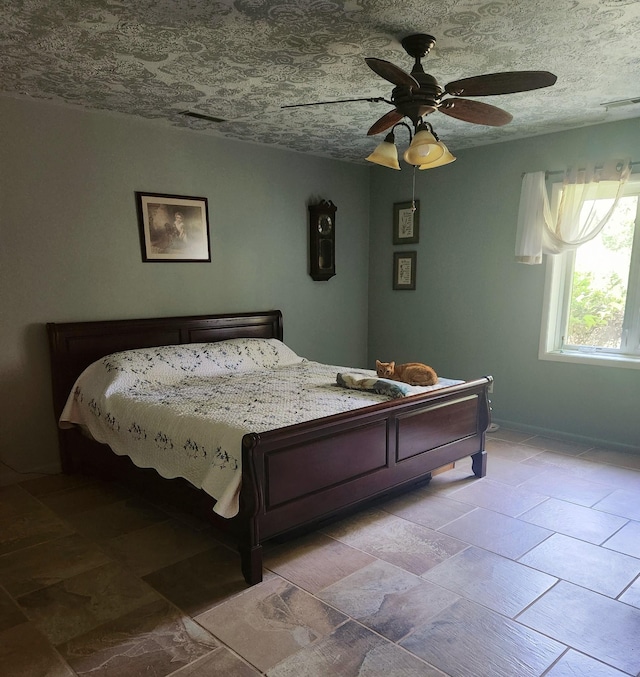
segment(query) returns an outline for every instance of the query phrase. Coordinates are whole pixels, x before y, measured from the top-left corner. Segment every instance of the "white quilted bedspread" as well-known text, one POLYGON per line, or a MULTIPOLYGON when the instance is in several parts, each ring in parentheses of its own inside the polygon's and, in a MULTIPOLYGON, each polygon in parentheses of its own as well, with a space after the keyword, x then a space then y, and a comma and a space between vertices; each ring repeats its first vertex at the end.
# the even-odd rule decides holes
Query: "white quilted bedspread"
MULTIPOLYGON (((390 397, 370 392, 342 388, 336 385, 336 374, 346 368, 317 363, 301 358, 277 339, 233 339, 227 341, 133 350, 107 356, 88 367, 78 379, 60 418, 61 427, 82 426, 98 441, 109 445, 115 453, 129 456, 138 467, 153 467, 165 478, 182 477, 217 499, 214 511, 225 517, 237 515, 241 473, 241 439, 248 432, 258 433, 385 401, 390 397)), ((362 375, 375 376, 374 371, 360 370, 362 375)), ((444 380, 439 387, 453 382, 444 380)))

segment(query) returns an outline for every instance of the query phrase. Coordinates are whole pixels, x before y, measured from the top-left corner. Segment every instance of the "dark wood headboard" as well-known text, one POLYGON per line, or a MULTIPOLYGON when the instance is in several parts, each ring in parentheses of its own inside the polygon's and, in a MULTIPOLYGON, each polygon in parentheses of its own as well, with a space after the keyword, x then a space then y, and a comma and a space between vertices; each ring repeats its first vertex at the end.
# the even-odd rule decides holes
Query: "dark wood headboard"
POLYGON ((97 360, 111 353, 138 348, 201 342, 214 342, 234 338, 270 338, 283 339, 282 313, 278 310, 261 312, 161 318, 59 323, 47 323, 51 362, 54 408, 56 419, 60 415, 75 381, 85 368, 97 360))

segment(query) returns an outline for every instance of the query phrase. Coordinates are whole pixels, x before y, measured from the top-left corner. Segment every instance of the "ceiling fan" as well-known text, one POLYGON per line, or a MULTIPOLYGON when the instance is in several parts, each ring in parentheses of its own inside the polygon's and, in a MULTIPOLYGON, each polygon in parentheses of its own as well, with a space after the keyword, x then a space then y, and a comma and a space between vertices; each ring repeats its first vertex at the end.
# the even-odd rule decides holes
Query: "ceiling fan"
POLYGON ((498 95, 532 90, 552 86, 558 77, 548 71, 524 71, 502 72, 460 79, 441 87, 433 76, 424 71, 421 61, 435 45, 436 39, 429 34, 413 34, 402 39, 401 43, 408 55, 414 58, 415 62, 410 74, 388 61, 371 57, 365 59, 368 66, 378 75, 395 85, 390 100, 383 97, 361 98, 281 106, 285 108, 356 101, 385 102, 395 107, 377 120, 368 130, 367 135, 375 135, 392 127, 406 117, 410 118, 415 127, 424 116, 438 111, 454 118, 471 123, 492 126, 502 126, 512 121, 512 114, 495 106, 463 97, 498 95))

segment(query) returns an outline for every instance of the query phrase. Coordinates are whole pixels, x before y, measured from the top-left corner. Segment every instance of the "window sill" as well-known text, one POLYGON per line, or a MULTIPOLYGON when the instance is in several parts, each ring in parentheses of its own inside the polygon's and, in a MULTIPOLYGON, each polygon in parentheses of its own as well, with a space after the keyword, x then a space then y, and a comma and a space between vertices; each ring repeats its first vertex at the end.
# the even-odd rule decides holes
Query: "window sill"
POLYGON ((598 353, 592 353, 566 350, 562 351, 540 351, 539 359, 543 360, 579 364, 608 367, 614 367, 632 369, 640 369, 640 356, 636 357, 627 355, 613 355, 598 353))

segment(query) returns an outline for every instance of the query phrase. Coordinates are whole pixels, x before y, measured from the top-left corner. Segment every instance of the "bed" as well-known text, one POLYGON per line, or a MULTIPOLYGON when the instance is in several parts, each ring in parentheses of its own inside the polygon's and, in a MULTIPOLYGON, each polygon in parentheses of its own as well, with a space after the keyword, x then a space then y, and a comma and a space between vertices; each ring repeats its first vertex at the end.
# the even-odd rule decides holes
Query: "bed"
MULTIPOLYGON (((489 391, 493 378, 486 376, 471 381, 455 382, 426 392, 390 399, 381 396, 373 403, 288 425, 254 431, 250 427, 239 437, 237 510, 226 516, 216 513, 216 500, 206 491, 180 478, 165 480, 157 470, 139 467, 114 446, 114 451, 83 433, 79 426, 58 427, 62 472, 69 473, 82 472, 126 481, 142 490, 175 497, 180 506, 205 516, 219 528, 233 536, 238 546, 243 576, 250 586, 262 580, 262 548, 265 541, 302 532, 375 501, 429 481, 433 471, 470 455, 474 475, 481 478, 486 473, 485 433, 490 423, 489 391)), ((265 344, 283 342, 283 324, 280 310, 262 312, 179 317, 47 324, 51 361, 54 410, 57 422, 67 405, 77 379, 88 366, 118 352, 180 345, 192 353, 212 345, 226 346, 240 340, 266 339, 265 344)), ((325 388, 339 388, 334 381, 325 388)))

